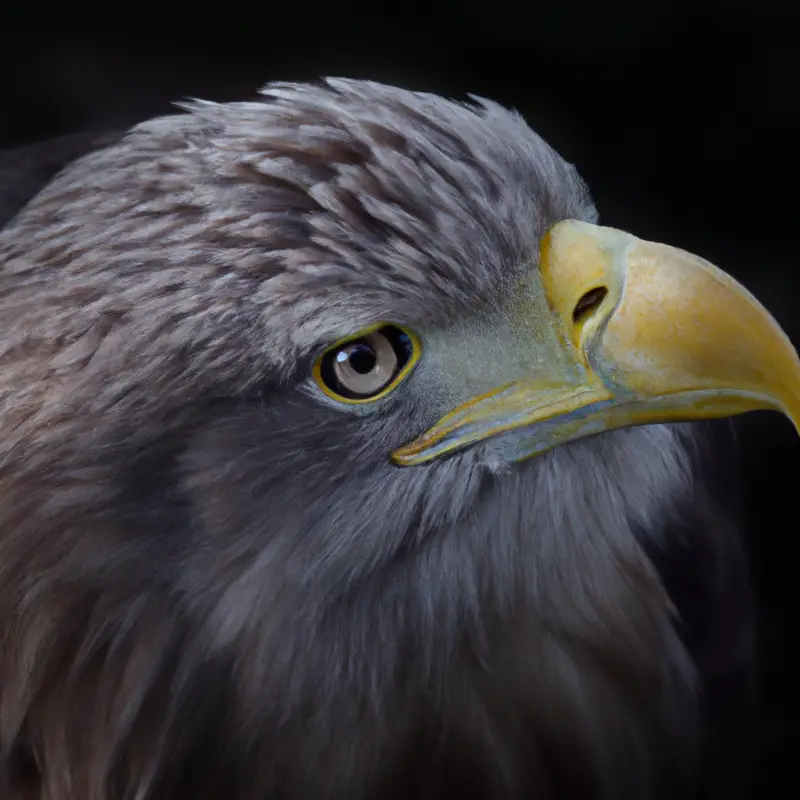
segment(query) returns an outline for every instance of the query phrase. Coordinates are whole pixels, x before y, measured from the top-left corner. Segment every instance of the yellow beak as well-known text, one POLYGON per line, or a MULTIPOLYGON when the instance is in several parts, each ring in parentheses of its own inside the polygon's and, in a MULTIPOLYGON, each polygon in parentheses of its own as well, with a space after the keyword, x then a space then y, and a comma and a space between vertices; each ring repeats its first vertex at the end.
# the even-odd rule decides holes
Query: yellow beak
POLYGON ((800 433, 800 358, 788 338, 759 302, 732 278, 703 259, 664 245, 643 241, 621 231, 571 220, 556 224, 542 241, 539 277, 554 335, 549 357, 535 369, 467 401, 450 412, 422 436, 392 453, 398 465, 417 465, 491 437, 514 431, 514 459, 528 458, 567 441, 603 431, 644 424, 730 416, 758 409, 778 410, 788 416, 800 433))

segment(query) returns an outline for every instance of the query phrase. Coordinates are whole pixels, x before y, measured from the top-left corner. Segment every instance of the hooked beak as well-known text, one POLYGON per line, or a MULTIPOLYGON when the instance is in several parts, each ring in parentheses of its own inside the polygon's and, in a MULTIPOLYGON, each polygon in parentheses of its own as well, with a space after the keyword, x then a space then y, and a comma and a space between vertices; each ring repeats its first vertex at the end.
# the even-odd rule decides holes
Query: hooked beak
POLYGON ((514 432, 511 458, 519 461, 571 440, 608 430, 646 424, 725 417, 760 409, 777 410, 788 416, 800 433, 800 359, 785 333, 752 295, 728 275, 701 258, 668 246, 644 241, 614 229, 569 220, 556 224, 542 241, 539 277, 547 303, 548 325, 554 332, 552 355, 532 371, 465 401, 416 439, 391 455, 397 465, 418 465, 492 437, 514 432))

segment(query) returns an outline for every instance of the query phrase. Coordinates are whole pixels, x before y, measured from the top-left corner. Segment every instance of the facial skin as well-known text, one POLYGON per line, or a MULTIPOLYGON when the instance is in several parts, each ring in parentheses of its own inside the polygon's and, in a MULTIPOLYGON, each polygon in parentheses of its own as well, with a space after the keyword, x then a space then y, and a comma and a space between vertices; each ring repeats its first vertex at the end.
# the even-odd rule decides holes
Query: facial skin
POLYGON ((676 609, 650 556, 679 534, 703 543, 714 564, 737 564, 738 546, 702 475, 702 446, 687 424, 617 429, 520 459, 513 433, 487 435, 445 454, 402 467, 394 456, 429 433, 452 411, 503 379, 516 380, 552 352, 541 242, 565 219, 594 224, 598 217, 577 174, 517 116, 488 102, 471 107, 375 84, 335 81, 323 87, 270 86, 260 104, 193 104, 189 113, 144 123, 115 145, 81 159, 56 178, 0 234, 0 424, 0 787, 49 800, 225 796, 245 800, 440 798, 642 798, 677 797, 697 779, 700 668, 676 623, 676 609), (415 334, 420 358, 394 390, 372 404, 338 403, 315 379, 315 365, 327 350, 387 321, 415 334))

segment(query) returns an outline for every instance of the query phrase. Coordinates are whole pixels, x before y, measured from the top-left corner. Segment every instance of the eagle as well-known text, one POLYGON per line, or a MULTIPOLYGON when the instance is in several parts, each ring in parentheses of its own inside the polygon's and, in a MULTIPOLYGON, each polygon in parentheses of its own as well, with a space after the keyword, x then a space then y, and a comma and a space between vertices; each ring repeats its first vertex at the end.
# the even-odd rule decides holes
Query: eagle
POLYGON ((732 470, 737 452, 728 417, 767 408, 800 423, 800 361, 789 339, 759 302, 727 274, 698 256, 603 226, 581 177, 516 113, 478 96, 458 101, 363 80, 329 79, 313 83, 270 83, 253 102, 217 103, 196 100, 99 143, 66 165, 9 215, 0 239, 0 795, 11 800, 468 800, 662 800, 734 797, 746 785, 754 708, 753 614, 732 470))

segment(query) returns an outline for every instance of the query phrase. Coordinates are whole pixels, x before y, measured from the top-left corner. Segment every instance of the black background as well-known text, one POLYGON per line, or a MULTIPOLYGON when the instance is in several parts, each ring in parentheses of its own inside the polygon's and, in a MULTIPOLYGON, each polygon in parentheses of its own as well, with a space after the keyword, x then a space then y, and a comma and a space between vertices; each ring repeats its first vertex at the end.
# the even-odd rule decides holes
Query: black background
MULTIPOLYGON (((69 32, 8 28, 0 36, 0 74, 4 77, 0 111, 0 148, 22 145, 65 133, 123 127, 152 115, 170 112, 170 103, 190 95, 216 100, 246 99, 267 81, 314 79, 324 75, 363 77, 461 97, 470 91, 518 108, 534 128, 579 168, 592 190, 604 223, 696 252, 732 273, 757 295, 800 346, 800 275, 797 242, 799 155, 800 58, 791 2, 730 0, 516 0, 450 4, 373 6, 305 0, 301 3, 223 3, 146 13, 115 5, 113 13, 150 23, 150 33, 85 28, 69 32)), ((791 767, 798 720, 794 677, 800 662, 793 650, 797 525, 794 505, 800 498, 800 444, 787 420, 765 413, 742 419, 750 545, 760 602, 766 716, 757 798, 779 790, 778 774, 791 767)))

